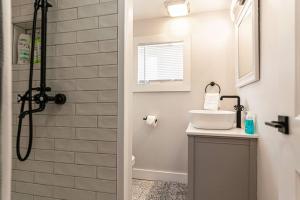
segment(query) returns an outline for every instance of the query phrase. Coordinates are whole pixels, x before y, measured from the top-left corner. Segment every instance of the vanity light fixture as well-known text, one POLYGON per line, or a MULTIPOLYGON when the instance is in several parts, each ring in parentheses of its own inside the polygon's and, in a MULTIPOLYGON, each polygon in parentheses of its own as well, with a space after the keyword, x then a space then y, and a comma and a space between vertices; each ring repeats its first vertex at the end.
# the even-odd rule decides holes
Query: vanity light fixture
POLYGON ((167 7, 168 12, 171 17, 181 17, 186 16, 190 14, 190 4, 188 0, 166 0, 165 3, 166 9, 167 7))

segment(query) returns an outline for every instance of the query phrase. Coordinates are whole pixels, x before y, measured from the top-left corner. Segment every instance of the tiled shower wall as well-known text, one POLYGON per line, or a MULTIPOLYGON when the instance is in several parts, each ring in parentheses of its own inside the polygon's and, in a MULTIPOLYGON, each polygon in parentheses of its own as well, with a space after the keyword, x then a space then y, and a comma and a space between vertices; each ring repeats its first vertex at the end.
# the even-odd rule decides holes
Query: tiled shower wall
MULTIPOLYGON (((14 155, 13 164, 13 175, 12 196, 14 200, 112 200, 116 199, 116 156, 117 120, 117 62, 118 58, 117 45, 117 0, 56 0, 53 8, 49 8, 47 85, 52 88, 52 94, 61 93, 66 94, 68 99, 65 105, 49 104, 46 110, 42 113, 34 115, 34 130, 33 151, 29 160, 20 163, 14 155)), ((13 0, 13 22, 18 24, 24 21, 32 21, 33 0, 13 0)), ((15 65, 13 69, 13 84, 14 98, 18 94, 23 94, 27 88, 28 82, 28 65, 15 65)), ((19 111, 19 105, 14 101, 14 140, 16 135, 17 118, 19 111)), ((27 143, 28 126, 23 128, 23 140, 22 145, 24 154, 27 143)), ((34 85, 38 86, 39 71, 36 65, 34 85)))

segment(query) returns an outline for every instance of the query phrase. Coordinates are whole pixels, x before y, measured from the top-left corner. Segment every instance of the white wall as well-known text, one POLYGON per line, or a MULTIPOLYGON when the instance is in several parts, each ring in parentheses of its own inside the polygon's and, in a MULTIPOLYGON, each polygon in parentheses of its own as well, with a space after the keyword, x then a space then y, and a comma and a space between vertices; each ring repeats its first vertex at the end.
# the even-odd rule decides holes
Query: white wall
MULTIPOLYGON (((187 136, 184 134, 188 124, 188 111, 192 109, 203 109, 203 104, 204 88, 209 82, 213 80, 219 83, 223 90, 223 94, 237 94, 234 85, 233 35, 233 26, 229 15, 229 11, 219 11, 217 12, 209 12, 192 16, 187 18, 164 18, 147 20, 135 21, 134 26, 134 37, 140 36, 164 34, 170 34, 191 35, 192 41, 192 92, 186 92, 143 93, 134 93, 133 124, 134 124, 133 141, 133 152, 136 157, 136 163, 135 168, 167 171, 183 173, 187 173, 187 136), (159 124, 157 128, 153 129, 146 126, 141 118, 148 114, 155 114, 159 116, 159 124)), ((231 108, 234 103, 230 102, 227 108, 231 108)))
POLYGON ((260 133, 258 167, 258 192, 259 200, 296 200, 296 169, 300 169, 300 135, 299 124, 292 119, 292 132, 290 136, 286 136, 280 133, 275 129, 264 126, 265 121, 277 120, 277 114, 287 115, 293 118, 295 111, 295 0, 261 0, 261 81, 241 89, 239 93, 244 101, 252 111, 257 114, 258 122, 258 132, 260 133))

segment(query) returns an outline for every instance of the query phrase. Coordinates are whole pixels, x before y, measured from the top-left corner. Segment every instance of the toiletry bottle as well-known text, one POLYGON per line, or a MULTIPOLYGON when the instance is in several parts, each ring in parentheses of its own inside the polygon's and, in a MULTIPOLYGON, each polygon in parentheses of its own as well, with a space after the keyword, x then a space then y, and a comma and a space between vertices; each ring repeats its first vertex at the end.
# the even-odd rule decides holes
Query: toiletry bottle
POLYGON ((35 40, 34 56, 34 62, 35 64, 39 64, 41 61, 41 41, 40 32, 38 32, 35 40))
POLYGON ((31 42, 30 35, 26 34, 20 34, 18 41, 18 59, 17 63, 20 64, 29 64, 30 60, 30 44, 31 42))
POLYGON ((250 113, 252 112, 247 112, 247 114, 245 120, 245 132, 248 134, 254 134, 255 132, 255 119, 254 114, 250 113))

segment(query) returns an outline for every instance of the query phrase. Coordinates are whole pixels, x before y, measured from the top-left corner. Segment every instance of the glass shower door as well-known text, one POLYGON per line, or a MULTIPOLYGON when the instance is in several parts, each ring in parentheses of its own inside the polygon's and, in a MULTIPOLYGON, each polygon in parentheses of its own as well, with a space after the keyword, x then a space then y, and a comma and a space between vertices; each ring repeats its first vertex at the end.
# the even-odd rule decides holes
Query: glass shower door
POLYGON ((12 34, 11 27, 12 29, 11 16, 11 0, 1 0, 0 3, 0 178, 1 188, 0 192, 1 198, 0 200, 10 200, 11 188, 11 179, 12 157, 12 97, 12 50, 11 45, 12 39, 12 34))

